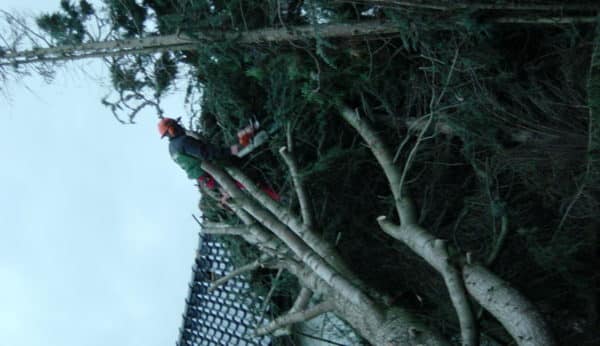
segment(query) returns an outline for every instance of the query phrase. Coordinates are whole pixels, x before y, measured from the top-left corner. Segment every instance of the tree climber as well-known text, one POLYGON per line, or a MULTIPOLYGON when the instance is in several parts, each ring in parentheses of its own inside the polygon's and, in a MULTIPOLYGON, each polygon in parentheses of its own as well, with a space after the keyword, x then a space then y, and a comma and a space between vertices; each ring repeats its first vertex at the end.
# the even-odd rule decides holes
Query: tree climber
MULTIPOLYGON (((235 164, 239 158, 236 156, 241 146, 236 144, 228 148, 219 147, 199 138, 186 130, 179 122, 178 119, 166 118, 162 118, 158 124, 158 130, 161 137, 169 137, 169 150, 171 157, 187 174, 188 178, 197 180, 199 184, 209 189, 214 189, 217 185, 213 177, 201 168, 202 161, 220 161, 235 164)), ((247 144, 249 140, 248 136, 252 135, 250 129, 243 129, 238 134, 241 145, 247 144)), ((271 188, 263 184, 259 184, 262 190, 270 197, 275 200, 279 200, 280 196, 271 188)), ((236 185, 241 189, 245 189, 243 185, 236 181, 236 185)), ((224 196, 225 200, 229 196, 224 196)))

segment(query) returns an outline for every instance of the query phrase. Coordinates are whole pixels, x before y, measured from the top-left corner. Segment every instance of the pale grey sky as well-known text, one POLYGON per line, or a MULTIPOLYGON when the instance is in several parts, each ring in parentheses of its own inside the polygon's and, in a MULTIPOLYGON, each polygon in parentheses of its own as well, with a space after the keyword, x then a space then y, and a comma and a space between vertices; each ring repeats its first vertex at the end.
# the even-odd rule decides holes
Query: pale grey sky
MULTIPOLYGON (((48 346, 115 345, 134 346, 173 345, 177 338, 196 246, 198 228, 190 215, 197 212, 198 195, 192 181, 169 158, 166 142, 159 139, 156 129, 156 114, 141 114, 137 125, 124 126, 118 123, 99 100, 110 90, 80 71, 82 66, 92 75, 107 77, 100 64, 86 61, 67 71, 58 72, 56 81, 48 85, 34 78, 10 86, 10 100, 0 98, 0 253, 0 346, 48 346)), ((59 0, 0 0, 0 10, 48 11, 58 7, 59 0)), ((165 108, 177 117, 185 112, 180 99, 174 98, 165 108)))

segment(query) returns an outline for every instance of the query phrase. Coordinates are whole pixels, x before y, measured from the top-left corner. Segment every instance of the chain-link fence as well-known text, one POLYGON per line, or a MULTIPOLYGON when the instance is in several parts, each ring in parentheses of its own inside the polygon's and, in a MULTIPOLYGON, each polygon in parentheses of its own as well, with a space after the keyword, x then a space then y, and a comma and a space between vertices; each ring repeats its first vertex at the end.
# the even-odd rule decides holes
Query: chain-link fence
POLYGON ((251 293, 246 277, 240 276, 232 279, 211 292, 207 291, 212 281, 225 275, 233 269, 232 263, 224 246, 211 236, 201 235, 188 296, 177 346, 197 346, 204 345, 208 346, 225 345, 270 345, 271 341, 269 336, 259 337, 253 335, 254 329, 258 323, 261 314, 259 310, 263 305, 262 299, 251 293))

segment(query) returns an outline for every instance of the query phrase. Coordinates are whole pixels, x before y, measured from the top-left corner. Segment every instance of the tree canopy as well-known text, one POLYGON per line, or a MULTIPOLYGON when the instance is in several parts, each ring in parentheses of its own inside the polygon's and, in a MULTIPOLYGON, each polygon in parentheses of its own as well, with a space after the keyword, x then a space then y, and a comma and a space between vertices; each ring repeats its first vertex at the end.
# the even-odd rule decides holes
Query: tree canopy
MULTIPOLYGON (((445 260, 464 274, 471 260, 479 262, 520 291, 542 313, 561 345, 590 344, 598 338, 598 220, 600 88, 598 5, 588 2, 531 1, 518 5, 503 2, 389 1, 253 1, 247 0, 207 1, 105 1, 105 9, 96 9, 83 0, 77 3, 62 0, 60 12, 41 16, 37 22, 52 47, 122 40, 174 37, 187 39, 184 45, 148 47, 122 55, 106 57, 118 99, 104 101, 113 111, 126 109, 131 122, 141 106, 154 105, 160 114, 160 97, 171 90, 174 81, 186 78, 191 127, 223 147, 236 141, 236 131, 252 120, 281 127, 266 146, 254 152, 241 169, 255 181, 264 181, 285 196, 278 208, 312 215, 311 228, 337 252, 359 281, 388 297, 387 305, 415 311, 421 322, 451 340, 463 327, 447 288, 448 280, 436 259, 427 260, 378 216, 395 223, 402 221, 402 196, 409 196, 415 208, 413 224, 422 226, 433 239, 444 239, 449 248, 445 260), (396 29, 354 36, 328 35, 328 24, 374 22, 390 24, 396 29), (267 28, 291 34, 300 27, 314 28, 310 37, 244 41, 248 34, 267 28), (370 137, 355 120, 339 109, 351 110, 378 134, 370 137), (302 182, 310 207, 303 206, 294 177, 302 182), (298 172, 280 155, 283 145, 291 152, 298 172), (92 20, 106 28, 100 36, 87 30, 92 20), (380 145, 389 149, 389 159, 377 161, 380 145), (398 171, 398 178, 390 179, 386 166, 398 171)), ((206 225, 216 222, 241 227, 245 219, 234 213, 237 202, 249 197, 239 193, 227 210, 205 192, 199 202, 206 225)), ((474 304, 475 318, 485 340, 508 343, 511 337, 499 329, 494 313, 485 304, 474 304)), ((274 311, 287 311, 303 285, 289 269, 275 288, 274 311)), ((259 259, 265 254, 255 243, 221 235, 241 266, 259 259)), ((255 290, 266 295, 276 271, 254 274, 255 290)), ((3 44, 3 56, 14 49, 3 44)))

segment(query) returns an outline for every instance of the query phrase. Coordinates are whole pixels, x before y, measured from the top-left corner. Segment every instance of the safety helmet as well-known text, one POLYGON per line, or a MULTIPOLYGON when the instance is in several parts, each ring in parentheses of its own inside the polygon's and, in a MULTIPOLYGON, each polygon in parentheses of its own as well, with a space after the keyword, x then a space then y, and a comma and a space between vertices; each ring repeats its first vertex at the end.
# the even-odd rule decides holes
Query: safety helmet
POLYGON ((161 138, 167 135, 174 136, 179 125, 175 119, 169 118, 163 118, 159 121, 158 126, 158 130, 161 137, 161 138))

